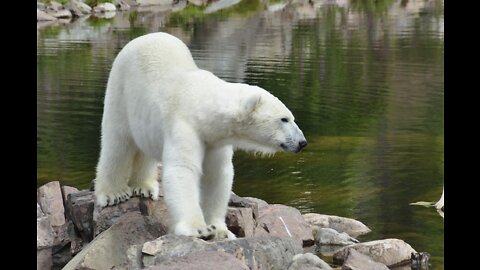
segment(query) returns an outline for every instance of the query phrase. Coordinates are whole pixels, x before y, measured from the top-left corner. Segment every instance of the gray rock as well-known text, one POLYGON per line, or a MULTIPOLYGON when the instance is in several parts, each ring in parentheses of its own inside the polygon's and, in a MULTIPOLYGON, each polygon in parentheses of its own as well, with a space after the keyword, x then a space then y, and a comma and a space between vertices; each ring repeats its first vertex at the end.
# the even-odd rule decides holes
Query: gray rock
POLYGON ((301 241, 290 238, 267 237, 249 238, 241 238, 233 240, 225 240, 214 242, 207 242, 203 240, 191 237, 168 234, 150 242, 145 243, 142 248, 143 257, 142 260, 145 267, 159 265, 175 257, 179 257, 196 252, 207 251, 218 251, 220 250, 233 255, 238 259, 243 262, 251 269, 287 269, 294 255, 302 252, 302 248, 301 241))
POLYGON ((56 253, 57 250, 60 249, 69 243, 70 243, 70 238, 68 232, 68 226, 73 222, 69 220, 66 223, 61 226, 57 226, 53 227, 54 234, 53 247, 54 245, 53 253, 56 253))
POLYGON ((63 5, 61 3, 51 0, 50 0, 47 6, 47 9, 55 11, 58 11, 64 9, 63 5))
POLYGON ((53 15, 48 14, 45 12, 37 8, 37 22, 42 21, 55 21, 58 19, 52 16, 53 15))
POLYGON ((127 268, 129 261, 126 255, 130 246, 147 242, 157 238, 165 233, 165 229, 161 225, 152 221, 150 217, 143 216, 139 211, 126 213, 113 225, 107 230, 98 235, 95 239, 86 246, 63 268, 64 270, 75 269, 111 269, 115 267, 115 269, 123 269, 127 268))
POLYGON ((252 210, 254 219, 257 219, 259 216, 258 208, 259 208, 257 203, 251 200, 241 197, 237 195, 232 192, 230 198, 228 205, 232 207, 236 207, 251 208, 252 210))
POLYGON ((60 249, 55 252, 51 252, 53 253, 52 258, 52 269, 62 269, 72 258, 72 254, 71 254, 69 245, 65 245, 60 249))
POLYGON ((258 226, 255 231, 255 235, 265 235, 265 232, 273 236, 284 237, 289 237, 302 240, 304 246, 314 245, 314 240, 311 228, 307 222, 306 222, 298 209, 280 204, 272 204, 259 208, 259 217, 257 220, 258 226), (260 231, 262 227, 265 231, 260 231))
POLYGON ((252 197, 243 197, 243 199, 256 203, 258 207, 260 207, 267 206, 268 204, 267 202, 261 199, 252 197))
POLYGON ((102 208, 95 205, 93 213, 93 220, 94 236, 96 236, 109 228, 121 218, 126 212, 140 211, 139 204, 139 198, 131 198, 126 201, 116 205, 102 208))
POLYGON ((47 216, 42 216, 44 217, 37 218, 37 249, 41 249, 50 248, 54 245, 53 244, 55 234, 52 228, 49 220, 47 216))
POLYGON ((71 0, 64 6, 68 9, 75 15, 79 17, 89 14, 92 12, 92 8, 90 6, 79 0, 71 0))
POLYGON ((361 253, 360 253, 354 249, 350 249, 349 248, 348 253, 343 265, 342 266, 342 270, 362 270, 366 269, 371 270, 387 270, 389 269, 385 264, 374 261, 373 259, 361 253))
POLYGON ((343 264, 344 261, 350 249, 354 249, 359 252, 369 257, 373 260, 384 264, 389 267, 393 265, 401 264, 407 262, 411 260, 411 254, 416 252, 411 246, 402 240, 398 239, 385 239, 383 240, 379 240, 355 244, 344 247, 333 254, 333 262, 336 264, 343 264))
POLYGON ((340 233, 335 230, 331 228, 323 228, 317 227, 315 226, 312 230, 316 245, 347 245, 354 244, 360 242, 356 239, 351 237, 347 234, 345 232, 341 233, 340 233))
POLYGON ((196 6, 203 6, 207 4, 208 2, 208 0, 188 0, 188 2, 196 6))
POLYGON ((52 249, 50 248, 45 248, 47 249, 37 250, 37 270, 51 270, 52 266, 52 249))
POLYGON ((69 193, 70 194, 79 192, 79 190, 77 188, 68 186, 63 186, 61 187, 63 199, 64 200, 64 204, 66 204, 69 193))
POLYGON ((226 218, 226 222, 228 229, 238 237, 253 237, 254 235, 255 222, 253 217, 253 213, 251 208, 237 208, 229 207, 227 213, 226 218))
POLYGON ((302 270, 309 269, 332 270, 332 268, 325 262, 317 256, 311 253, 306 253, 304 254, 298 254, 293 257, 292 262, 288 269, 289 270, 302 270))
POLYGON ((198 270, 224 269, 233 270, 249 270, 245 263, 241 261, 234 256, 230 254, 224 252, 218 251, 203 251, 199 252, 195 252, 187 255, 186 256, 176 257, 161 263, 155 266, 148 267, 143 269, 154 270, 177 270, 181 269, 198 270))
POLYGON ((61 191, 59 181, 53 181, 41 186, 38 190, 38 201, 40 205, 42 210, 48 217, 50 221, 51 226, 62 226, 65 222, 65 213, 61 191))
POLYGON ((220 0, 211 3, 207 6, 204 12, 206 14, 208 14, 216 12, 220 10, 228 8, 237 4, 242 0, 220 0))
POLYGON ((82 239, 80 235, 75 228, 75 226, 73 222, 69 222, 67 229, 67 231, 70 241, 70 252, 72 256, 76 255, 77 253, 81 251, 83 247, 86 242, 82 239))
POLYGON ((114 4, 110 3, 106 2, 108 3, 103 3, 99 4, 93 8, 93 12, 98 13, 111 12, 115 12, 116 10, 116 8, 114 4))
POLYGON ((171 0, 136 0, 136 2, 140 5, 172 5, 173 1, 171 0))
POLYGON ((114 2, 115 6, 119 9, 118 10, 122 11, 126 11, 131 9, 131 7, 129 3, 127 2, 129 1, 123 0, 115 0, 114 2))
POLYGON ((64 10, 61 10, 53 12, 50 12, 48 13, 54 17, 59 18, 69 18, 73 16, 71 12, 68 10, 62 9, 64 10))
POLYGON ((45 3, 41 2, 37 2, 37 9, 42 10, 40 11, 44 11, 46 10, 46 6, 45 3))
POLYGON ((357 236, 365 234, 371 231, 368 227, 361 222, 350 218, 341 217, 332 215, 327 215, 312 213, 302 215, 311 226, 316 226, 324 228, 331 228, 341 233, 344 232, 353 237, 357 237, 357 236))
POLYGON ((93 239, 94 233, 93 218, 94 204, 94 200, 95 200, 93 191, 86 190, 70 194, 67 199, 66 208, 68 215, 72 221, 81 237, 84 241, 88 243, 93 239))
POLYGON ((37 202, 37 218, 45 216, 45 215, 42 210, 39 204, 37 202))

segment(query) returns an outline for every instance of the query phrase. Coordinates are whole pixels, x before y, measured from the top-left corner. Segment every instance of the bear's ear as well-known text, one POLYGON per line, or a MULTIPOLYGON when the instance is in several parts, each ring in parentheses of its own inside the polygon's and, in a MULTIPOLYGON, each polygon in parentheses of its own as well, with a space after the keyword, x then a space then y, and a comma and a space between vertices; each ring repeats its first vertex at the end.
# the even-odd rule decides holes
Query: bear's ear
POLYGON ((248 115, 252 113, 259 105, 261 101, 261 95, 259 94, 253 94, 243 100, 242 109, 244 115, 248 115))

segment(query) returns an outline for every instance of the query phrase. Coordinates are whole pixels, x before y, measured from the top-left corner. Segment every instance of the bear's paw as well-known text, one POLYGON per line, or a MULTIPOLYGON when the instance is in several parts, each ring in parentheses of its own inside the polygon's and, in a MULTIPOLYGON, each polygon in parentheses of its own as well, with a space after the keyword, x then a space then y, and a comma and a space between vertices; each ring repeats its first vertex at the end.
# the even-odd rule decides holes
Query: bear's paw
POLYGON ((96 199, 96 203, 98 206, 103 207, 115 205, 125 201, 129 199, 132 195, 132 192, 129 186, 126 187, 118 190, 112 191, 103 191, 96 189, 95 192, 96 199))
POLYGON ((136 185, 131 187, 133 192, 133 196, 143 197, 148 198, 150 198, 154 200, 158 200, 159 194, 159 182, 155 181, 151 183, 144 183, 136 185))

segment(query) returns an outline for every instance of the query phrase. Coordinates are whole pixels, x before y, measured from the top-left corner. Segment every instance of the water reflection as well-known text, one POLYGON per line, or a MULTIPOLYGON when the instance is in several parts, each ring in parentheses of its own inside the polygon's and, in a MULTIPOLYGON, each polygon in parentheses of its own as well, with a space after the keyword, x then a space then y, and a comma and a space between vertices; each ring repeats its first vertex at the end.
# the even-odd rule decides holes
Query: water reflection
POLYGON ((401 238, 411 244, 416 250, 430 252, 432 269, 443 269, 443 219, 430 208, 412 207, 409 203, 423 200, 437 201, 443 185, 443 67, 443 1, 301 1, 270 1, 244 0, 234 5, 223 8, 209 14, 203 9, 189 5, 176 7, 176 11, 166 7, 141 8, 127 12, 119 12, 112 19, 92 18, 78 19, 68 24, 54 23, 48 26, 38 25, 37 46, 37 120, 38 184, 57 179, 80 188, 87 188, 93 178, 99 151, 100 126, 106 81, 111 64, 118 51, 131 39, 150 32, 166 31, 182 39, 189 47, 198 65, 229 81, 257 84, 280 98, 293 112, 310 145, 297 155, 281 153, 270 159, 260 159, 241 153, 235 155, 235 192, 240 195, 258 197, 272 203, 283 203, 297 207, 303 212, 317 212, 357 218, 374 230, 362 239, 401 238))

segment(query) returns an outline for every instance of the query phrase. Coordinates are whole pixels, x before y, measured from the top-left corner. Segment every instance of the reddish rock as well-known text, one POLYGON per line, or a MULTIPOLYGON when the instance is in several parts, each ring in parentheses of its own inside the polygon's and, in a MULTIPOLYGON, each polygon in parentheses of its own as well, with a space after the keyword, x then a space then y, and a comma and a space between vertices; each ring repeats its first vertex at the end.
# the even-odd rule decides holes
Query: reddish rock
POLYGON ((148 267, 143 269, 154 270, 177 270, 181 269, 198 270, 226 269, 231 270, 250 270, 245 263, 241 261, 234 256, 233 255, 218 251, 203 251, 189 254, 185 256, 175 257, 171 259, 154 266, 148 267))
POLYGON ((372 270, 387 270, 389 269, 385 264, 375 261, 371 258, 361 253, 360 253, 354 249, 350 249, 349 248, 348 253, 343 265, 342 266, 342 270, 361 270, 365 269, 372 270))
POLYGON ((314 239, 310 225, 306 222, 298 209, 280 204, 272 204, 259 208, 259 217, 257 221, 259 226, 256 227, 255 234, 258 235, 265 234, 266 231, 269 235, 281 237, 290 237, 296 239, 302 240, 304 246, 308 246, 313 245, 314 239))
POLYGON ((226 222, 228 229, 238 237, 253 237, 254 234, 255 222, 253 218, 253 212, 251 208, 237 208, 229 207, 227 213, 226 218, 226 222))

